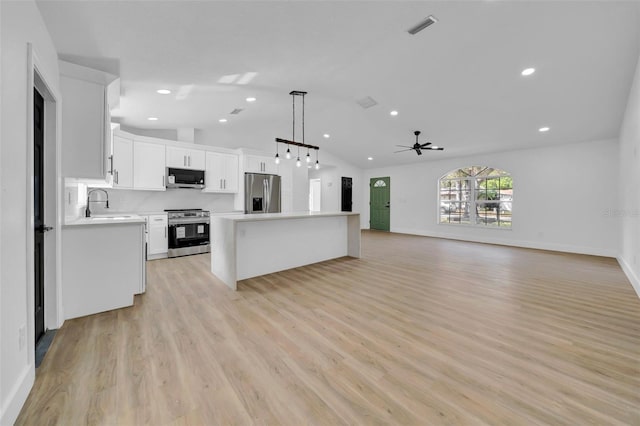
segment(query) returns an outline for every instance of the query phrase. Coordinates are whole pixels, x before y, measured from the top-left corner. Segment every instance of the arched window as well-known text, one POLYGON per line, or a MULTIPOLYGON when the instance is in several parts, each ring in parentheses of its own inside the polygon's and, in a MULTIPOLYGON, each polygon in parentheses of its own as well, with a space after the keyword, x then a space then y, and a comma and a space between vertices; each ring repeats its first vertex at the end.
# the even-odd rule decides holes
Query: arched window
POLYGON ((472 166, 450 171, 439 180, 439 224, 462 224, 485 227, 512 228, 513 182, 509 172, 484 166, 472 166))

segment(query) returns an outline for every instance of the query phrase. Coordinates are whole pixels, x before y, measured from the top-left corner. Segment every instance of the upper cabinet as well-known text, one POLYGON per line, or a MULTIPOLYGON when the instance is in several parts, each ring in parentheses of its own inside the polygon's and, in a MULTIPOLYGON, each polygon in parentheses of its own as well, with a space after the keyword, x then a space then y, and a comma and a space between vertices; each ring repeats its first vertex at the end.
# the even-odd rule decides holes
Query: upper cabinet
POLYGON ((112 183, 114 188, 118 188, 129 189, 133 188, 133 139, 128 138, 117 135, 113 135, 113 142, 112 170, 113 178, 112 183))
POLYGON ((166 146, 166 166, 168 167, 201 170, 205 170, 205 151, 198 149, 170 146, 166 146))
POLYGON ((238 155, 214 152, 206 152, 206 159, 205 180, 206 184, 204 192, 238 193, 238 188, 239 162, 238 155))
POLYGON ((269 157, 253 155, 245 155, 244 172, 254 173, 277 174, 278 172, 278 167, 273 157, 269 157))
POLYGON ((110 129, 110 108, 118 102, 119 92, 119 80, 116 76, 89 68, 63 61, 59 61, 62 102, 62 172, 65 177, 96 179, 107 180, 111 165, 108 160, 112 151, 110 129))
POLYGON ((166 190, 165 183, 165 145, 156 143, 145 142, 136 140, 133 146, 133 188, 144 190, 166 190))

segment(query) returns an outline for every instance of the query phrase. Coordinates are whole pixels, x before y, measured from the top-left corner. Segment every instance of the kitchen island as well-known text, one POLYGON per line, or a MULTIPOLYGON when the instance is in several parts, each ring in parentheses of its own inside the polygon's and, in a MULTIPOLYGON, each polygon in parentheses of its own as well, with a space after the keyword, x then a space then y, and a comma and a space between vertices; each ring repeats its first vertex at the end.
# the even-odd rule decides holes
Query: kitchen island
POLYGON ((233 290, 237 290, 237 281, 310 264, 346 256, 360 258, 360 214, 351 212, 298 212, 291 213, 251 214, 220 216, 211 216, 211 272, 233 290))

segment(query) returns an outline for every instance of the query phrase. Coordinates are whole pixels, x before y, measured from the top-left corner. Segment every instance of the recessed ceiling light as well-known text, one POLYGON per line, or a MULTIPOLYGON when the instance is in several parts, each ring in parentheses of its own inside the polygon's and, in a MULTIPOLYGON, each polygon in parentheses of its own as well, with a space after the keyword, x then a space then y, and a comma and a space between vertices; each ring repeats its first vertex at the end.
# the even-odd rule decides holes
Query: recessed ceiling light
POLYGON ((330 138, 330 135, 325 133, 324 135, 323 133, 323 137, 327 139, 330 138))
POLYGON ((373 159, 373 157, 368 157, 367 159, 370 161, 374 160, 373 159))
POLYGON ((170 94, 171 92, 171 90, 165 89, 161 89, 157 90, 157 93, 160 94, 167 95, 165 94, 170 94))
POLYGON ((540 129, 539 127, 539 132, 546 132, 550 130, 550 128, 548 127, 541 127, 540 129))
POLYGON ((390 112, 391 117, 392 116, 396 116, 398 115, 398 111, 394 110, 390 112))
POLYGON ((222 123, 226 123, 227 121, 227 119, 226 118, 223 118, 219 119, 219 122, 222 123))
POLYGON ((533 75, 531 74, 535 73, 535 68, 525 68, 521 73, 521 75, 526 76, 533 75))
POLYGON ((156 117, 148 117, 148 120, 151 121, 156 121, 159 119, 156 117))
POLYGON ((256 98, 254 97, 247 97, 246 100, 248 102, 255 102, 256 100, 256 98))

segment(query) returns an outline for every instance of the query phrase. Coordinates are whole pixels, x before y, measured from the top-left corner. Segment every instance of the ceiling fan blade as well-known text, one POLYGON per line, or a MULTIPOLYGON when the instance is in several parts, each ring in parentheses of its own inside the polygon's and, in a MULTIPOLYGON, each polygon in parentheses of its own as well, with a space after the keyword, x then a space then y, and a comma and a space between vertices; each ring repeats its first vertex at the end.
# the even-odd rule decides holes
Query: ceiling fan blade
POLYGON ((396 145, 397 147, 401 147, 413 149, 413 147, 409 146, 400 145, 396 145))
POLYGON ((427 142, 425 143, 420 145, 421 148, 425 148, 430 145, 431 145, 431 142, 427 142))
POLYGON ((403 152, 412 150, 414 148, 411 148, 407 149, 393 152, 396 153, 403 152))
POLYGON ((420 149, 416 149, 417 156, 418 155, 422 155, 422 153, 420 149))
POLYGON ((429 150, 439 150, 441 151, 445 149, 442 147, 426 147, 422 149, 429 150))

